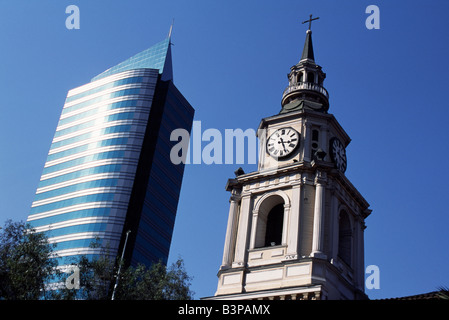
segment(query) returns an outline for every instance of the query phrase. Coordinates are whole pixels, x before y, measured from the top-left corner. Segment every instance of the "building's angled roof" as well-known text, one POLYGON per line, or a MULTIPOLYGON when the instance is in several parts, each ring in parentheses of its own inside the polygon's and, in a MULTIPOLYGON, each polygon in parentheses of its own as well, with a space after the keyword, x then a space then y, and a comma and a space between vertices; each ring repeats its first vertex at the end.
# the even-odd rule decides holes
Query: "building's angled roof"
POLYGON ((118 64, 108 69, 95 77, 91 79, 92 82, 113 74, 129 70, 142 68, 157 69, 162 76, 162 80, 172 80, 173 76, 172 71, 172 67, 170 43, 170 37, 167 37, 166 39, 141 52, 118 64))

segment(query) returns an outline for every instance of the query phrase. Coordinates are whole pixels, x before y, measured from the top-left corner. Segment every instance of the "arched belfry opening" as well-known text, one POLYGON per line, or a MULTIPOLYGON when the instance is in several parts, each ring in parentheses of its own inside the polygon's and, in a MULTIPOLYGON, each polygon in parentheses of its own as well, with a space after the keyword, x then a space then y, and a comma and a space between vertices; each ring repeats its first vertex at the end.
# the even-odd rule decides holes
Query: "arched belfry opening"
POLYGON ((258 216, 257 221, 255 243, 254 247, 259 248, 276 246, 282 244, 285 204, 284 199, 279 195, 272 195, 263 200, 263 201, 258 209, 257 216, 258 216))
POLYGON ((339 227, 338 250, 338 257, 342 260, 349 266, 351 266, 352 242, 352 230, 350 220, 348 215, 346 211, 342 210, 339 216, 339 227))
POLYGON ((267 217, 265 239, 265 247, 280 245, 282 244, 283 217, 284 215, 284 207, 283 203, 277 205, 270 210, 267 217))
POLYGON ((310 83, 315 83, 315 74, 312 72, 308 72, 307 75, 307 82, 310 83))

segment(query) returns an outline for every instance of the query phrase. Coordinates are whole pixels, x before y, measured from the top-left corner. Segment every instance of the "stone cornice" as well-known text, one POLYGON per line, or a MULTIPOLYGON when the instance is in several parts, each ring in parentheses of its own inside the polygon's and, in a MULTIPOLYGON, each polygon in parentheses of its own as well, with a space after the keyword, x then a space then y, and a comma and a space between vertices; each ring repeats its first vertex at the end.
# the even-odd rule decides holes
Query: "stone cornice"
POLYGON ((242 196, 249 193, 260 192, 265 192, 271 189, 276 188, 290 187, 298 185, 322 183, 328 184, 328 187, 332 187, 332 180, 336 183, 357 203, 360 208, 360 212, 365 219, 372 212, 369 208, 369 204, 344 174, 334 168, 331 163, 323 161, 312 161, 312 163, 304 162, 300 162, 277 168, 261 171, 257 171, 241 175, 233 179, 229 179, 226 185, 226 190, 231 191, 236 188, 242 190, 242 196), (320 176, 316 176, 317 172, 320 172, 320 176))

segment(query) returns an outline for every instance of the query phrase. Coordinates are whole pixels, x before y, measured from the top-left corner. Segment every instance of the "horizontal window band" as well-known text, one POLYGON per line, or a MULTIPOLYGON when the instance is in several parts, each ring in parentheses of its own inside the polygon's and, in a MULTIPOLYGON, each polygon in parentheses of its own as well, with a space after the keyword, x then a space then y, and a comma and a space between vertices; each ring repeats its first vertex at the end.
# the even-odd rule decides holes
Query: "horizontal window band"
POLYGON ((144 78, 141 76, 137 77, 131 77, 118 80, 96 87, 84 92, 67 97, 65 103, 68 103, 73 101, 87 96, 93 94, 97 93, 101 91, 127 84, 137 83, 141 83, 142 82, 144 78))
POLYGON ((100 246, 102 242, 102 239, 92 238, 88 238, 86 239, 70 240, 62 242, 58 242, 54 243, 56 244, 55 248, 53 248, 53 251, 57 251, 62 250, 77 248, 84 248, 82 247, 88 248, 94 244, 94 243, 98 243, 100 246))
POLYGON ((97 148, 114 145, 126 145, 128 141, 128 137, 120 137, 118 138, 114 138, 102 140, 95 142, 90 143, 75 147, 62 151, 55 153, 47 155, 47 162, 51 161, 68 156, 74 154, 97 148))
POLYGON ((44 175, 64 169, 94 161, 101 160, 119 158, 124 158, 125 154, 125 150, 116 150, 112 151, 108 151, 94 154, 74 159, 70 160, 51 166, 44 168, 42 175, 44 175))
POLYGON ((46 236, 48 238, 52 238, 64 235, 79 233, 86 232, 104 232, 106 229, 108 224, 106 223, 92 223, 88 224, 83 224, 65 227, 52 230, 50 230, 43 232, 46 236))
POLYGON ((64 107, 61 114, 65 114, 94 104, 97 103, 110 99, 123 96, 135 95, 139 95, 140 94, 142 89, 145 90, 145 88, 129 88, 131 89, 127 89, 116 91, 99 96, 85 101, 68 107, 64 107))
POLYGON ((39 231, 39 228, 47 227, 51 227, 51 225, 56 225, 74 220, 75 221, 82 219, 108 219, 111 212, 111 207, 102 207, 100 208, 93 208, 73 211, 71 212, 55 215, 50 217, 42 218, 27 222, 31 227, 39 231))
POLYGON ((88 168, 61 175, 56 177, 40 181, 38 187, 38 189, 49 185, 59 183, 70 180, 90 175, 109 172, 120 172, 121 168, 121 164, 109 164, 111 165, 106 165, 88 168))
POLYGON ((98 202, 82 203, 82 204, 51 211, 44 212, 39 214, 29 215, 27 219, 27 223, 33 223, 38 220, 43 219, 50 218, 74 212, 78 212, 81 210, 89 210, 97 208, 107 208, 111 210, 111 215, 115 216, 124 217, 128 208, 129 203, 126 201, 112 201, 110 202, 98 202))
MULTIPOLYGON (((44 199, 43 200, 33 201, 31 208, 32 207, 36 207, 53 203, 74 198, 76 197, 85 196, 93 194, 106 193, 113 193, 119 196, 130 196, 132 189, 132 179, 127 179, 128 185, 126 186, 106 187, 108 186, 102 187, 96 187, 83 189, 53 197, 44 199)), ((84 182, 83 179, 75 181, 77 183, 84 182)), ((50 191, 55 191, 61 188, 54 188, 50 191)), ((91 179, 90 182, 93 181, 100 179, 91 179)))
POLYGON ((95 88, 102 85, 106 84, 110 82, 126 78, 133 77, 141 76, 145 78, 143 82, 148 83, 156 83, 159 74, 158 70, 151 69, 147 68, 140 68, 138 69, 127 70, 122 72, 116 73, 106 77, 102 77, 101 79, 91 80, 91 82, 85 84, 75 88, 69 90, 68 95, 69 97, 95 88))
POLYGON ((135 112, 121 112, 108 115, 98 119, 95 119, 75 125, 55 132, 54 138, 58 138, 67 134, 79 131, 96 126, 97 126, 101 123, 105 123, 114 121, 125 120, 129 120, 134 118, 135 112))
POLYGON ((107 187, 114 187, 117 185, 118 179, 101 179, 79 183, 68 186, 53 190, 37 194, 36 195, 34 201, 38 201, 70 193, 82 190, 94 188, 107 187))
POLYGON ((76 136, 56 142, 52 143, 50 150, 53 149, 59 148, 66 145, 81 141, 86 140, 92 137, 100 136, 115 133, 131 132, 131 125, 116 125, 118 126, 114 126, 103 128, 104 129, 89 132, 76 136))
MULTIPOLYGON (((45 162, 45 167, 48 167, 66 162, 67 161, 73 160, 77 158, 88 156, 92 154, 97 153, 113 151, 126 151, 125 156, 122 158, 132 161, 139 157, 132 156, 137 153, 139 155, 142 147, 134 144, 127 144, 125 145, 118 145, 108 146, 100 148, 92 149, 77 153, 64 157, 50 161, 45 162)), ((116 158, 117 160, 121 158, 116 158)))
POLYGON ((98 194, 93 194, 81 196, 52 203, 40 206, 32 207, 30 211, 30 215, 63 208, 82 203, 95 202, 109 201, 113 201, 115 194, 113 193, 100 193, 98 194))
POLYGON ((72 116, 60 119, 58 123, 58 127, 63 126, 72 122, 103 112, 120 108, 124 108, 135 107, 137 108, 137 105, 139 100, 125 100, 121 101, 115 102, 108 104, 79 113, 72 116))

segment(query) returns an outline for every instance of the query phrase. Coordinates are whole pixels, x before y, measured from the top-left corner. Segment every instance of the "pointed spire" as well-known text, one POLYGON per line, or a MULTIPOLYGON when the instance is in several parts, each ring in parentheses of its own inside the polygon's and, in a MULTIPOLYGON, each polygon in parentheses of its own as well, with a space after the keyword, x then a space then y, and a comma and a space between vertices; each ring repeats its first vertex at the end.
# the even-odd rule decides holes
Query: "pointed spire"
POLYGON ((300 61, 305 60, 310 60, 314 61, 314 55, 312 41, 312 33, 310 29, 306 31, 308 32, 307 33, 306 38, 302 54, 301 59, 300 61))
POLYGON ((305 21, 302 22, 302 24, 308 23, 309 24, 308 29, 306 33, 306 39, 301 59, 300 61, 305 60, 309 60, 314 61, 314 55, 313 50, 312 39, 311 35, 312 35, 311 27, 312 21, 320 19, 318 18, 320 17, 312 18, 312 14, 310 14, 309 19, 305 21))
POLYGON ((171 38, 172 33, 174 22, 174 17, 172 20, 172 23, 169 30, 168 37, 170 40, 171 38))

